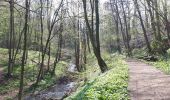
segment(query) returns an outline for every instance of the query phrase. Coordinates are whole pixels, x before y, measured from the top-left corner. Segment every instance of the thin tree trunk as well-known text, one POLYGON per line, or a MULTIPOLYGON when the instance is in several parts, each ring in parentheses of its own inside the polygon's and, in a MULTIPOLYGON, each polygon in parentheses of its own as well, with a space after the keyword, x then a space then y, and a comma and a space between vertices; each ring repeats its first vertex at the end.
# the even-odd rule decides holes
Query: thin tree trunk
MULTIPOLYGON (((41 52, 43 53, 41 54, 41 63, 40 63, 40 69, 38 73, 37 80, 36 80, 35 86, 37 86, 40 79, 40 78, 42 78, 42 74, 43 72, 42 72, 43 71, 43 67, 44 67, 44 59, 45 59, 45 53, 46 53, 47 47, 49 45, 46 43, 46 47, 45 48, 43 48, 43 34, 45 33, 43 31, 45 31, 43 30, 43 16, 42 16, 42 13, 43 13, 43 1, 42 0, 40 0, 40 4, 41 4, 40 22, 41 21, 40 23, 41 23, 41 52), (44 50, 45 49, 45 50, 44 50), (45 51, 45 52, 44 52, 45 51)), ((48 42, 48 40, 47 41, 48 42)))
POLYGON ((119 29, 119 20, 117 12, 115 17, 114 13, 114 9, 115 10, 111 1, 111 0, 110 1, 112 13, 112 16, 115 22, 116 26, 116 30, 117 42, 117 49, 120 54, 121 52, 120 42, 119 29))
POLYGON ((48 52, 48 66, 46 67, 48 67, 47 71, 50 71, 50 66, 51 54, 51 43, 49 43, 48 52))
MULTIPOLYGON (((42 55, 41 63, 39 72, 37 78, 35 85, 36 86, 37 86, 40 80, 40 78, 42 78, 43 77, 41 73, 42 73, 44 65, 45 55, 47 51, 48 45, 51 39, 52 32, 56 22, 56 19, 59 13, 58 13, 61 7, 62 7, 63 1, 64 0, 61 0, 61 1, 57 10, 55 10, 54 15, 54 19, 53 17, 51 24, 50 22, 51 26, 50 24, 50 29, 49 33, 47 37, 47 41, 46 42, 45 47, 42 52, 43 52, 42 55)), ((42 4, 42 0, 40 0, 41 2, 41 6, 42 4)), ((42 7, 41 8, 42 10, 42 7)))
POLYGON ((104 61, 101 56, 100 52, 100 48, 99 33, 99 20, 98 5, 98 0, 95 0, 95 6, 96 20, 96 36, 94 37, 93 31, 91 27, 90 26, 89 21, 87 16, 86 5, 86 0, 82 0, 83 2, 84 13, 85 17, 84 15, 86 23, 88 30, 89 37, 93 48, 93 51, 97 59, 99 67, 100 67, 102 73, 103 72, 104 72, 108 70, 106 63, 104 61), (96 38, 96 42, 95 39, 94 38, 96 38))
POLYGON ((166 27, 167 35, 167 36, 170 41, 170 23, 168 19, 168 11, 167 0, 164 0, 163 8, 164 10, 164 19, 166 27))
POLYGON ((158 2, 159 1, 155 0, 153 2, 155 6, 155 11, 156 19, 157 33, 157 40, 161 42, 162 40, 161 31, 160 26, 160 22, 159 9, 158 2))
POLYGON ((12 41, 14 33, 14 0, 10 0, 10 30, 9 37, 8 50, 9 54, 8 61, 8 71, 7 75, 9 78, 12 77, 12 73, 13 61, 12 57, 13 55, 13 50, 12 49, 13 45, 12 41))
POLYGON ((62 48, 62 41, 63 43, 62 33, 59 33, 59 37, 58 38, 59 40, 58 41, 57 52, 56 52, 54 64, 52 74, 53 76, 55 74, 56 66, 59 61, 60 61, 62 48))
MULTIPOLYGON (((20 79, 20 85, 18 97, 18 100, 22 100, 23 89, 24 75, 24 70, 26 57, 27 43, 27 35, 28 21, 28 9, 26 9, 25 15, 25 19, 24 32, 24 45, 23 50, 22 61, 21 68, 21 72, 20 76, 21 74, 20 79)), ((28 0, 25 0, 25 4, 26 8, 30 8, 29 7, 28 0)))
POLYGON ((150 16, 152 29, 155 39, 157 39, 156 30, 155 23, 154 16, 152 11, 151 2, 150 0, 146 0, 148 7, 149 14, 150 16))
POLYGON ((130 36, 128 28, 127 19, 127 18, 124 6, 123 0, 121 0, 121 5, 123 12, 123 16, 125 27, 126 33, 125 31, 126 35, 126 39, 125 37, 126 41, 127 49, 128 56, 131 56, 132 54, 129 42, 130 42, 130 36))
POLYGON ((151 48, 147 35, 146 31, 142 17, 139 7, 138 2, 137 0, 134 0, 134 4, 137 10, 139 17, 140 22, 142 27, 143 32, 146 43, 148 50, 149 53, 151 53, 151 48))

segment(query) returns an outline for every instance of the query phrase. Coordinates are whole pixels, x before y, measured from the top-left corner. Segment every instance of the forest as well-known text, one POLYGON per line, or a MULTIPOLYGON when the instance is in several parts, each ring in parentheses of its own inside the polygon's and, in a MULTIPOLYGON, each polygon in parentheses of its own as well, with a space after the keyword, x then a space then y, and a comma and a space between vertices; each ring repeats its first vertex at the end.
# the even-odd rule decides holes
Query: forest
POLYGON ((170 100, 170 18, 170 0, 0 0, 0 100, 170 100))

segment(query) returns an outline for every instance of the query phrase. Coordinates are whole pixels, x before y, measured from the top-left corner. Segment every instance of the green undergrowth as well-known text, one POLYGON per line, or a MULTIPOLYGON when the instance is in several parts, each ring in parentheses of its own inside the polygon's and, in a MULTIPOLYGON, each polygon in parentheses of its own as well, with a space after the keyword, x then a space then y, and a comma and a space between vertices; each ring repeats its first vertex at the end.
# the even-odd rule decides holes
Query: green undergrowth
POLYGON ((160 56, 159 59, 159 61, 155 62, 148 62, 153 65, 154 65, 154 66, 167 74, 170 74, 170 49, 168 49, 167 52, 168 53, 163 56, 160 56))
POLYGON ((170 53, 169 52, 164 56, 159 56, 159 60, 155 62, 145 61, 143 62, 145 62, 152 65, 158 69, 162 71, 167 74, 170 74, 170 53))
POLYGON ((103 57, 105 60, 110 70, 104 73, 100 73, 97 65, 97 62, 93 60, 89 63, 93 65, 88 66, 87 64, 87 68, 89 68, 89 69, 86 74, 87 78, 88 76, 88 81, 84 84, 79 87, 76 92, 71 95, 70 97, 66 98, 66 100, 129 100, 128 91, 127 92, 128 80, 128 68, 124 61, 122 56, 115 54, 109 55, 111 54, 107 54, 103 55, 103 57), (91 68, 91 72, 90 74, 90 70, 91 68), (94 73, 95 72, 97 73, 94 73))
POLYGON ((139 58, 143 57, 147 55, 147 54, 146 50, 147 52, 146 48, 141 48, 139 49, 133 49, 132 52, 134 58, 139 58))
MULTIPOLYGON (((30 51, 28 52, 28 56, 27 65, 25 66, 24 83, 24 89, 25 93, 28 93, 33 92, 33 87, 32 89, 31 85, 36 82, 35 81, 39 70, 37 64, 34 62, 31 61, 33 60, 37 62, 38 62, 39 52, 35 51, 30 51)), ((0 88, 0 96, 3 95, 7 94, 8 92, 18 90, 19 86, 20 75, 21 65, 20 67, 21 60, 20 62, 21 57, 21 53, 19 54, 18 54, 16 59, 16 63, 13 70, 13 77, 9 79, 5 78, 3 83, 1 83, 0 88)), ((52 85, 56 83, 59 77, 65 76, 66 72, 65 74, 68 64, 68 62, 62 61, 61 61, 57 64, 55 74, 52 78, 50 73, 47 73, 43 79, 40 82, 35 91, 39 91, 47 88, 52 85)), ((3 73, 5 74, 7 73, 8 59, 8 50, 6 49, 0 48, 0 68, 3 68, 3 73)), ((55 61, 54 60, 54 57, 51 57, 51 62, 55 61)), ((46 56, 45 61, 46 64, 47 62, 48 56, 46 56)))
POLYGON ((154 66, 167 74, 170 74, 170 58, 167 60, 160 60, 156 62, 148 62, 154 66))
MULTIPOLYGON (((168 51, 167 49, 167 54, 163 55, 155 55, 153 56, 157 56, 158 60, 158 61, 153 62, 144 60, 142 60, 143 62, 153 65, 153 66, 167 74, 170 74, 170 48, 168 51)), ((146 51, 145 53, 146 50, 142 49, 134 49, 133 52, 134 57, 137 58, 141 57, 146 55, 146 51)))
MULTIPOLYGON (((36 92, 41 91, 48 88, 49 87, 55 84, 56 84, 57 80, 61 77, 65 76, 66 73, 65 73, 67 69, 68 63, 64 61, 60 61, 57 65, 56 69, 57 68, 55 71, 55 75, 52 77, 51 78, 51 73, 46 73, 46 75, 44 77, 39 83, 35 91, 34 89, 34 87, 30 87, 25 90, 25 92, 29 93, 34 91, 35 92, 36 91, 38 91, 36 92)), ((36 75, 35 79, 37 77, 36 75)), ((35 84, 35 81, 34 82, 35 84)))

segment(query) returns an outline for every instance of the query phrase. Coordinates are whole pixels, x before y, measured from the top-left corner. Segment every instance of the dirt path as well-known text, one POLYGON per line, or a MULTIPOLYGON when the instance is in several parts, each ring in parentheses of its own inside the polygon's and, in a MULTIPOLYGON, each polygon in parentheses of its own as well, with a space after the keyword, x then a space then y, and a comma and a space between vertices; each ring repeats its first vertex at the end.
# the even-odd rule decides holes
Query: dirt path
POLYGON ((167 75, 157 69, 152 66, 146 64, 142 62, 135 60, 128 60, 127 63, 129 66, 129 73, 130 77, 128 90, 130 91, 131 100, 170 100, 170 75, 167 75))

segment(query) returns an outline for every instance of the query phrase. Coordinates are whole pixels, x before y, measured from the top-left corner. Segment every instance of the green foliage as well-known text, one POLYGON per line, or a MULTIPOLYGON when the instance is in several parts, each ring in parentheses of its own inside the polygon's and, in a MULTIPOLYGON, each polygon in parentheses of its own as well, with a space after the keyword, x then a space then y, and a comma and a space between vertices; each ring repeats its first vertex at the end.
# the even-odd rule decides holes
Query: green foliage
POLYGON ((1 37, 3 33, 4 34, 7 32, 8 28, 9 20, 8 22, 9 18, 9 13, 8 9, 4 8, 1 8, 0 6, 0 16, 1 14, 0 21, 0 37, 3 38, 1 37))
POLYGON ((105 55, 104 58, 105 58, 107 63, 109 63, 108 65, 111 70, 98 76, 94 79, 90 81, 76 92, 76 93, 71 96, 72 97, 67 98, 68 100, 72 99, 73 100, 129 100, 129 98, 127 89, 128 83, 127 85, 128 77, 128 69, 126 64, 122 61, 122 57, 121 57, 116 54, 112 55, 105 55))
MULTIPOLYGON (((36 63, 34 63, 30 60, 34 59, 33 60, 38 62, 39 52, 35 51, 30 51, 28 52, 28 56, 27 65, 25 67, 24 82, 24 86, 25 92, 32 92, 33 90, 32 86, 31 88, 30 85, 31 85, 35 82, 38 72, 39 71, 36 63)), ((13 73, 13 78, 8 80, 6 78, 4 83, 0 85, 0 94, 4 94, 15 90, 19 88, 19 80, 21 68, 20 66, 20 62, 21 54, 23 53, 21 53, 17 55, 17 59, 20 61, 14 66, 13 73)), ((47 73, 43 79, 38 86, 36 91, 38 91, 46 88, 56 83, 57 79, 57 78, 61 77, 65 75, 68 63, 64 61, 62 61, 58 63, 56 67, 55 76, 53 77, 51 77, 51 74, 47 73)), ((8 49, 6 49, 0 48, 0 54, 1 58, 0 63, 0 67, 3 68, 4 74, 8 73, 7 72, 8 54, 8 49)), ((47 62, 48 56, 46 56, 45 60, 45 64, 47 62)), ((51 57, 51 62, 54 61, 54 57, 51 57)))
POLYGON ((153 55, 154 54, 158 54, 157 55, 161 54, 165 54, 164 53, 166 47, 166 44, 163 42, 159 42, 161 41, 154 40, 153 42, 152 40, 151 46, 153 55))
POLYGON ((154 40, 153 42, 152 40, 151 47, 154 49, 159 49, 161 47, 162 43, 158 41, 154 40))
POLYGON ((65 73, 67 69, 68 63, 69 62, 62 61, 58 63, 56 67, 57 70, 55 70, 56 77, 58 77, 58 78, 63 76, 67 73, 65 73))
MULTIPOLYGON (((52 85, 55 84, 57 79, 55 77, 51 77, 51 74, 46 74, 48 75, 44 75, 46 76, 42 79, 44 80, 41 80, 37 88, 36 87, 36 91, 40 91, 47 88, 52 85)), ((30 90, 29 92, 31 92, 30 90)))
POLYGON ((170 63, 169 62, 170 60, 166 61, 167 60, 161 60, 157 62, 152 62, 153 65, 157 68, 163 71, 168 74, 170 74, 170 63))
POLYGON ((0 94, 4 94, 8 92, 17 87, 19 87, 19 80, 15 79, 10 79, 12 80, 8 80, 5 84, 1 84, 0 89, 0 94))
POLYGON ((170 74, 170 49, 168 49, 167 52, 167 54, 163 55, 159 55, 158 59, 159 58, 160 59, 156 62, 145 62, 148 63, 159 69, 164 72, 168 74, 170 74))
POLYGON ((97 77, 100 72, 100 69, 96 61, 96 58, 94 54, 91 54, 87 55, 88 60, 87 58, 87 61, 88 63, 86 65, 86 71, 85 71, 81 73, 80 72, 78 77, 81 79, 85 79, 85 78, 89 80, 94 80, 96 77, 96 75, 97 77))
POLYGON ((134 57, 138 58, 146 56, 147 54, 146 48, 141 48, 139 49, 135 48, 137 49, 133 49, 132 53, 134 57))

